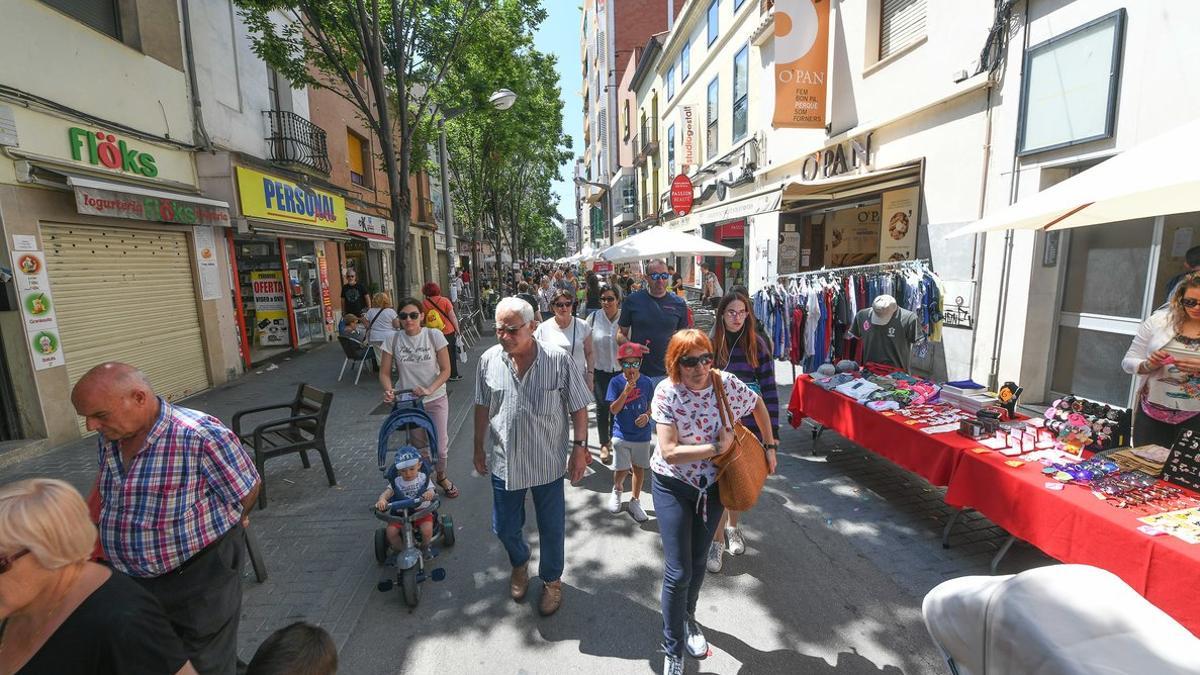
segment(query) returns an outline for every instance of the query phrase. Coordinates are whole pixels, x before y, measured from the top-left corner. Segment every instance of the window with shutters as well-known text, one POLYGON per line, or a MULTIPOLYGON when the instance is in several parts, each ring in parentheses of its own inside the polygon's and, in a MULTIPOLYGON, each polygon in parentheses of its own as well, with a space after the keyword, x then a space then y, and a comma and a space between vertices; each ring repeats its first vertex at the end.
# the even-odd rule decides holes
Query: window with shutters
POLYGON ((927 0, 880 0, 880 37, 879 60, 885 59, 926 35, 927 0))
POLYGON ((608 129, 607 110, 603 108, 598 111, 597 121, 597 141, 601 148, 607 147, 608 139, 607 133, 608 129))
POLYGON ((716 156, 719 144, 718 137, 719 102, 719 76, 713 79, 708 86, 707 94, 706 131, 706 159, 711 159, 716 156))
POLYGON ((121 40, 120 21, 116 0, 41 0, 46 4, 115 39, 121 40))
POLYGON ((368 168, 371 164, 369 157, 369 142, 352 131, 347 130, 347 158, 349 166, 351 183, 358 186, 369 187, 369 175, 368 168))
POLYGON ((746 136, 748 129, 748 45, 742 48, 734 57, 732 95, 733 102, 732 115, 732 142, 736 142, 746 136))

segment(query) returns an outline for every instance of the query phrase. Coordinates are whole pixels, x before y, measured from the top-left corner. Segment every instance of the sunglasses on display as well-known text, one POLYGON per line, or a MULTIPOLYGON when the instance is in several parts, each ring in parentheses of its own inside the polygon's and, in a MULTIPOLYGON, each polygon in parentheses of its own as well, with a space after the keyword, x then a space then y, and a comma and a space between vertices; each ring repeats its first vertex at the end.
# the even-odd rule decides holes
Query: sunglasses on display
POLYGON ((714 357, 712 353, 708 353, 697 356, 684 356, 679 359, 679 363, 683 366, 689 368, 693 368, 699 365, 710 365, 713 361, 714 357))
POLYGON ((514 327, 510 326, 497 326, 495 330, 498 335, 506 333, 510 336, 514 336, 527 324, 523 324, 514 327))
POLYGON ((1180 304, 1186 308, 1192 309, 1200 305, 1200 299, 1193 298, 1189 298, 1185 297, 1180 300, 1180 304))
POLYGON ((603 297, 600 299, 602 303, 607 303, 616 302, 616 298, 614 297, 603 297))
POLYGON ((555 302, 557 303, 553 303, 553 307, 558 308, 568 308, 572 307, 572 303, 569 302, 565 303, 559 302, 555 302))
POLYGON ((12 566, 12 565, 16 560, 29 553, 29 549, 23 549, 10 556, 6 556, 0 557, 0 574, 6 573, 12 566))
POLYGON ((621 362, 622 368, 640 368, 641 362, 640 360, 627 360, 621 362))
POLYGON ((671 277, 670 273, 663 272, 659 273, 651 273, 647 276, 652 280, 660 281, 669 280, 671 277))
POLYGON ((414 312, 404 313, 402 312, 397 315, 399 319, 404 320, 406 319, 411 320, 418 320, 421 316, 421 312, 414 312))

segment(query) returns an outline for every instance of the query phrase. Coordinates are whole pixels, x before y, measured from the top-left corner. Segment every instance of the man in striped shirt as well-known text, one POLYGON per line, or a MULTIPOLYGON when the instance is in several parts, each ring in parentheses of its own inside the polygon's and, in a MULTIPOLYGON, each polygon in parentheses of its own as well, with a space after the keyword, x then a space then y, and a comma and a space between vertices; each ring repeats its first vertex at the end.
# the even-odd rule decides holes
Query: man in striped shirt
POLYGON ((99 536, 105 555, 114 568, 130 576, 159 600, 198 673, 235 674, 237 664, 236 641, 241 598, 241 571, 244 542, 242 527, 258 493, 260 480, 253 461, 236 436, 215 418, 201 412, 175 406, 156 396, 145 375, 132 366, 121 363, 104 363, 83 375, 72 391, 72 403, 90 431, 99 431, 99 494, 101 501, 99 536))
POLYGON ((555 613, 561 604, 561 578, 565 562, 565 501, 563 475, 568 472, 573 483, 581 479, 590 457, 587 446, 587 406, 592 398, 582 374, 565 351, 532 338, 536 322, 533 309, 527 301, 511 296, 500 301, 495 310, 496 330, 500 343, 486 351, 479 360, 475 402, 474 465, 479 474, 491 476, 493 495, 492 529, 506 548, 511 565, 510 596, 521 601, 527 592, 530 550, 523 533, 526 491, 532 491, 540 541, 539 575, 545 587, 538 608, 543 617, 555 613), (568 447, 568 421, 574 437, 568 447))

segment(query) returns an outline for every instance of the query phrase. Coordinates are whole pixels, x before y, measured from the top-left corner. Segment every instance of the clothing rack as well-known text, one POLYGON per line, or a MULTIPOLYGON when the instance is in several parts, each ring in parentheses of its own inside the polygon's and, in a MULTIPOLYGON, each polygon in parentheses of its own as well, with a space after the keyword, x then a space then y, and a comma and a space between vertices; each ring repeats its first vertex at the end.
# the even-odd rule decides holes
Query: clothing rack
POLYGON ((912 259, 900 261, 892 261, 870 264, 830 268, 824 267, 820 269, 782 275, 778 275, 776 279, 794 279, 822 275, 836 275, 846 273, 864 271, 884 271, 909 267, 921 267, 931 270, 928 259, 912 259))

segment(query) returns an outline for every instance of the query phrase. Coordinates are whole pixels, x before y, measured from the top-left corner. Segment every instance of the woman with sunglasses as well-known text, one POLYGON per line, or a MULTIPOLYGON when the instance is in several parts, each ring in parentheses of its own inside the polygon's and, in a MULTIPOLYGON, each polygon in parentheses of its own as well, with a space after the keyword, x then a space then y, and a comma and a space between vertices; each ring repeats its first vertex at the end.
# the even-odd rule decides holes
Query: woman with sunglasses
POLYGON ((555 290, 551 304, 554 314, 553 319, 539 324, 534 333, 535 339, 542 343, 559 347, 569 354, 585 378, 588 388, 594 390, 593 363, 593 345, 591 335, 591 327, 587 322, 572 315, 575 300, 573 291, 563 288, 555 290))
POLYGON ((82 496, 69 484, 55 479, 31 479, 0 486, 0 673, 58 674, 143 673, 196 673, 181 642, 156 598, 124 574, 88 560, 98 535, 82 496))
POLYGON ((650 413, 657 426, 658 442, 650 463, 653 476, 651 489, 664 552, 664 580, 661 600, 664 623, 664 673, 682 674, 684 649, 695 658, 702 658, 709 647, 696 621, 695 612, 706 569, 706 556, 724 510, 716 487, 717 470, 711 459, 732 447, 733 433, 721 424, 713 373, 726 394, 733 416, 738 420, 752 413, 769 446, 775 444, 769 413, 763 400, 733 374, 712 370, 714 357, 712 341, 700 330, 689 329, 676 332, 668 344, 665 362, 668 378, 657 385, 650 413))
MULTIPOLYGON (((716 312, 717 321, 710 333, 715 355, 714 366, 734 375, 762 398, 769 412, 773 439, 779 438, 779 398, 774 373, 774 362, 768 343, 758 332, 751 301, 744 292, 733 290, 721 299, 716 312)), ((731 555, 741 555, 745 550, 744 540, 738 528, 740 513, 727 509, 709 551, 706 567, 709 572, 720 572, 723 565, 723 553, 727 544, 731 555)), ((766 441, 753 416, 743 418, 742 423, 761 440, 766 441)), ((776 464, 776 445, 766 445, 769 469, 773 472, 776 464)))
POLYGON ((1132 433, 1134 446, 1150 444, 1171 448, 1180 430, 1200 431, 1200 272, 1193 272, 1184 277, 1172 292, 1169 304, 1153 314, 1141 324, 1122 362, 1123 370, 1137 377, 1135 405, 1136 409, 1132 433))
MULTIPOLYGON (((449 442, 448 423, 449 400, 447 396, 446 385, 452 374, 448 340, 441 330, 424 327, 420 323, 424 315, 423 302, 415 298, 404 298, 398 316, 402 328, 384 345, 379 378, 384 391, 383 400, 388 403, 395 401, 395 391, 410 390, 416 396, 421 397, 424 408, 431 418, 437 431, 436 482, 448 498, 459 497, 459 490, 446 474, 449 442), (393 361, 396 365, 397 380, 392 382, 393 361)), ((427 442, 421 453, 427 457, 430 450, 427 442)), ((413 434, 419 439, 425 432, 417 430, 413 434)))
POLYGON ((611 444, 612 436, 612 425, 609 403, 607 396, 611 380, 622 372, 617 359, 621 293, 618 287, 604 283, 599 288, 599 302, 601 309, 593 313, 586 319, 591 331, 592 349, 594 356, 594 393, 596 404, 596 416, 600 445, 600 461, 606 465, 612 462, 611 444))

